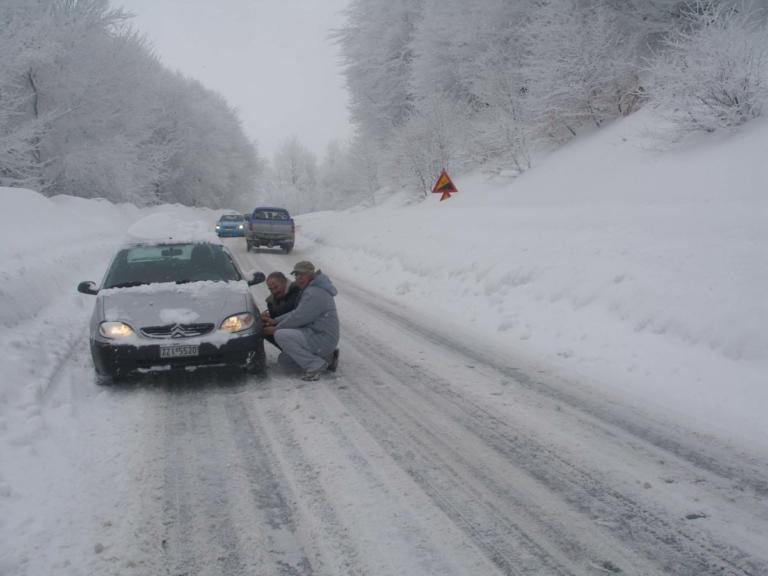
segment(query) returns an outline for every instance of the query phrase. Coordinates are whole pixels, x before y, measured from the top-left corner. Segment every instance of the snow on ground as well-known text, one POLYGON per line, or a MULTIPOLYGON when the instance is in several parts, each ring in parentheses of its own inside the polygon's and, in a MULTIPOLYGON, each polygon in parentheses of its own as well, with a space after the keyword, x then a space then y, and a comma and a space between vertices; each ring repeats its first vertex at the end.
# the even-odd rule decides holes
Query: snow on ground
POLYGON ((102 200, 88 200, 67 196, 48 199, 33 191, 0 187, 0 201, 3 207, 0 217, 0 344, 5 352, 0 368, 4 377, 0 386, 0 425, 0 434, 14 414, 13 407, 16 402, 27 403, 34 413, 35 402, 29 399, 31 395, 39 394, 60 360, 69 352, 57 346, 57 342, 68 341, 65 335, 84 331, 79 316, 73 325, 72 307, 91 310, 92 300, 76 295, 76 285, 83 280, 100 281, 109 260, 118 245, 159 227, 159 222, 168 222, 170 213, 175 221, 183 221, 182 230, 199 238, 200 220, 215 220, 215 212, 172 206, 141 210, 131 205, 115 205, 102 200), (26 381, 30 385, 22 389, 17 383, 26 381))
MULTIPOLYGON (((513 181, 481 174, 453 178, 461 191, 448 201, 379 195, 377 206, 298 217, 299 250, 328 272, 342 292, 346 280, 399 304, 402 309, 428 326, 463 334, 512 362, 671 416, 696 429, 749 444, 753 450, 768 452, 768 427, 763 413, 768 401, 768 249, 768 205, 763 184, 768 180, 768 166, 761 157, 768 140, 768 122, 755 122, 735 134, 701 138, 675 150, 655 151, 645 128, 653 121, 642 113, 568 145, 513 181)), ((183 221, 196 235, 201 220, 213 226, 218 212, 171 206, 146 209, 67 197, 48 199, 32 191, 2 188, 0 194, 0 346, 4 351, 0 369, 0 534, 25 522, 44 522, 44 511, 26 495, 41 493, 40 482, 55 485, 67 459, 43 439, 60 431, 76 406, 45 406, 46 391, 63 360, 87 344, 87 321, 93 300, 74 291, 79 280, 100 280, 112 251, 131 231, 162 228, 168 220, 183 221)))
MULTIPOLYGON (((65 477, 66 459, 43 439, 55 432, 60 434, 59 415, 66 420, 76 408, 57 409, 45 404, 47 391, 57 377, 59 366, 80 347, 87 348, 87 323, 94 300, 76 293, 76 285, 83 280, 100 281, 109 260, 118 244, 133 238, 128 233, 133 224, 148 221, 150 225, 173 215, 173 219, 188 222, 184 230, 195 230, 199 219, 215 220, 216 212, 175 206, 164 206, 148 210, 129 205, 114 205, 106 201, 64 197, 47 198, 30 190, 0 188, 0 304, 0 348, 3 352, 0 362, 0 542, 5 527, 17 525, 20 517, 32 524, 47 516, 24 495, 46 493, 39 486, 47 482, 55 483, 65 477), (31 475, 22 475, 21 470, 37 472, 31 475)), ((0 559, 0 575, 5 572, 0 559)))
POLYGON ((648 131, 653 119, 641 113, 565 147, 519 178, 508 182, 479 175, 454 178, 460 193, 441 203, 437 194, 416 203, 404 203, 396 196, 371 209, 320 213, 300 218, 299 234, 311 241, 313 258, 332 272, 392 298, 422 315, 424 322, 438 322, 498 350, 498 354, 562 374, 570 380, 633 398, 704 430, 715 431, 768 449, 768 424, 763 411, 768 402, 768 232, 768 166, 762 157, 768 141, 768 122, 754 123, 737 134, 702 138, 676 150, 654 150, 648 131))

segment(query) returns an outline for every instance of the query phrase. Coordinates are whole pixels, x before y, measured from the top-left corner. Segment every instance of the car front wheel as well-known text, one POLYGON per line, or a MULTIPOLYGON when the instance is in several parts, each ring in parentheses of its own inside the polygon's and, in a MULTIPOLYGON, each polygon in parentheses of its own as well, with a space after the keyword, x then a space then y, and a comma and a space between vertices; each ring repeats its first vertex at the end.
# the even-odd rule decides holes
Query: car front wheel
POLYGON ((248 358, 246 362, 245 369, 247 373, 253 375, 264 376, 266 372, 266 358, 263 339, 256 347, 254 351, 248 355, 248 358))
POLYGON ((95 380, 97 385, 102 386, 109 386, 114 385, 117 381, 118 377, 116 373, 106 372, 96 370, 95 374, 96 378, 95 380))

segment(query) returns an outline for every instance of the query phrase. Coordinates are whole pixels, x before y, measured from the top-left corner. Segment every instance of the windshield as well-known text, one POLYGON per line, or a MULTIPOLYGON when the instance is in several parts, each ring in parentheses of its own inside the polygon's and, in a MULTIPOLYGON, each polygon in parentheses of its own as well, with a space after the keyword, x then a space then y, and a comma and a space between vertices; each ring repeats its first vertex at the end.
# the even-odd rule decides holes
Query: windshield
POLYGON ((284 211, 274 210, 258 210, 253 212, 253 219, 264 220, 278 220, 285 221, 289 219, 288 213, 284 211))
POLYGON ((240 215, 225 215, 220 218, 220 221, 224 222, 225 221, 242 221, 243 217, 240 215))
POLYGON ((185 283, 199 281, 236 281, 241 279, 241 275, 223 246, 206 243, 190 243, 186 244, 165 244, 139 245, 123 249, 115 257, 108 271, 103 288, 119 288, 166 282, 185 283))

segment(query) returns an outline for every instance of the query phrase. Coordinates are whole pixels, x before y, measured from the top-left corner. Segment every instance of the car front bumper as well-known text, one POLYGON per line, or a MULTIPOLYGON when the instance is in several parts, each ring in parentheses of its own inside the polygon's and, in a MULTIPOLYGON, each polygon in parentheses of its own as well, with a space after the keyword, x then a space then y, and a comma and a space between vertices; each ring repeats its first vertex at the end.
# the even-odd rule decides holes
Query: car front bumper
POLYGON ((241 230, 232 228, 225 229, 219 229, 216 234, 220 237, 241 237, 245 236, 245 230, 241 230))
POLYGON ((259 246, 263 245, 272 247, 273 246, 294 245, 294 236, 263 236, 265 235, 256 236, 251 235, 247 237, 247 241, 254 246, 259 246))
POLYGON ((172 340, 153 341, 136 345, 116 345, 112 343, 95 340, 91 340, 91 351, 95 368, 98 373, 112 376, 128 374, 139 371, 158 371, 172 369, 183 369, 189 367, 225 367, 246 368, 254 359, 263 358, 263 354, 258 354, 259 350, 263 350, 263 337, 260 332, 234 337, 224 343, 194 342, 199 346, 197 355, 171 358, 160 358, 160 345, 185 345, 184 340, 172 340))

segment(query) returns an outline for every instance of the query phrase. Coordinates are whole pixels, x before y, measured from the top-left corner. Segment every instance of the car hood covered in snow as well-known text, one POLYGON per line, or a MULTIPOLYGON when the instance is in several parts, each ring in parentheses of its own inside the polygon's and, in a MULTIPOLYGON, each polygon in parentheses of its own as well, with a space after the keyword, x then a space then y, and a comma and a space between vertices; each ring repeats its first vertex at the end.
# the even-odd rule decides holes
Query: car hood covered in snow
POLYGON ((120 289, 108 289, 99 293, 99 303, 101 319, 109 321, 122 321, 137 329, 148 326, 160 326, 174 324, 212 323, 217 325, 229 315, 245 312, 255 312, 247 283, 241 282, 197 282, 181 285, 166 283, 120 289))

